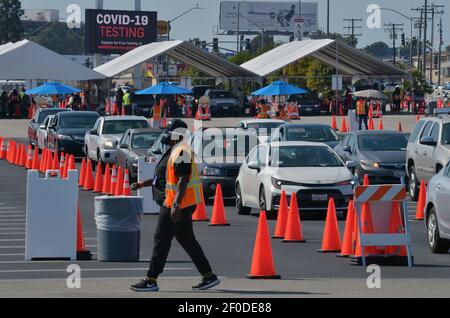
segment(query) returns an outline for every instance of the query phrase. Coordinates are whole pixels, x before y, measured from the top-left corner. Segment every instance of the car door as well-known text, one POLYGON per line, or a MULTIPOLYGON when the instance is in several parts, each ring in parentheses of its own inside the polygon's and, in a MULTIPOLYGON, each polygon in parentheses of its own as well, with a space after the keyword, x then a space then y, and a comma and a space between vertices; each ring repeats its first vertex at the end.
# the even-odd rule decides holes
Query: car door
POLYGON ((39 148, 42 149, 45 147, 45 140, 47 128, 50 120, 50 117, 46 117, 46 118, 43 124, 39 126, 38 130, 37 131, 37 139, 39 148))
POLYGON ((428 180, 427 178, 428 173, 427 172, 429 164, 427 161, 430 159, 429 153, 430 151, 430 146, 425 145, 421 144, 420 140, 425 137, 430 136, 431 131, 433 127, 434 123, 433 121, 428 121, 425 126, 419 138, 417 147, 414 152, 415 158, 416 158, 415 162, 415 166, 417 177, 419 181, 424 180, 422 179, 428 180))
POLYGON ((267 151, 267 145, 261 145, 256 148, 255 157, 251 158, 257 160, 249 162, 256 162, 260 169, 249 169, 249 173, 248 175, 247 182, 249 187, 248 191, 251 202, 259 206, 259 201, 260 185, 262 181, 260 177, 260 172, 265 166, 266 157, 267 151))
POLYGON ((49 124, 47 140, 47 147, 51 149, 57 140, 57 128, 58 116, 55 116, 50 122, 49 124))
POLYGON ((449 210, 450 202, 450 164, 448 164, 444 171, 442 176, 434 183, 434 189, 431 189, 431 191, 436 191, 436 202, 434 202, 437 210, 441 232, 443 232, 446 237, 450 237, 450 208, 449 210))
POLYGON ((120 164, 124 169, 128 168, 127 166, 127 162, 131 156, 131 133, 129 132, 124 136, 123 140, 123 144, 127 146, 127 148, 123 148, 119 149, 121 155, 120 164))
MULTIPOLYGON (((90 134, 90 132, 88 132, 87 144, 88 154, 87 154, 89 158, 97 160, 97 142, 98 136, 90 134)), ((97 130, 97 133, 100 134, 102 126, 103 119, 99 118, 96 122, 93 129, 97 130)))
POLYGON ((122 167, 123 167, 123 163, 125 162, 125 152, 123 146, 124 145, 126 144, 127 137, 129 136, 129 132, 128 132, 124 134, 118 144, 117 153, 117 164, 122 167))
POLYGON ((350 139, 351 134, 348 134, 340 143, 335 149, 336 153, 339 155, 342 160, 346 160, 344 159, 345 157, 344 148, 347 147, 350 139))
POLYGON ((253 162, 257 162, 257 151, 258 147, 257 147, 251 151, 245 162, 242 166, 242 170, 241 173, 242 177, 240 187, 241 185, 241 193, 243 201, 247 206, 258 207, 257 203, 251 193, 251 188, 254 187, 249 178, 256 178, 257 171, 249 168, 248 165, 253 162))

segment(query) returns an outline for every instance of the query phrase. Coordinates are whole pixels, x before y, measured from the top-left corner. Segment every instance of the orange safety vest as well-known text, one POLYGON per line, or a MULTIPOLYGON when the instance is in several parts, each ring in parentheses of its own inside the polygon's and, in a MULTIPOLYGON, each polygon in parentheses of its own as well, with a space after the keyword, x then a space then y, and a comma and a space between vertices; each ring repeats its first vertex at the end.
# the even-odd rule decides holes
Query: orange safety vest
POLYGON ((165 191, 166 197, 164 204, 167 208, 172 208, 175 200, 179 179, 176 175, 175 170, 175 162, 181 154, 181 152, 188 153, 191 155, 190 160, 192 166, 190 180, 185 194, 180 205, 181 209, 197 205, 203 202, 203 191, 201 185, 197 166, 194 159, 194 153, 185 142, 182 142, 173 149, 168 161, 166 176, 167 183, 165 191))
POLYGON ((161 120, 162 116, 161 114, 162 106, 158 104, 155 104, 153 107, 153 119, 156 120, 161 120))
POLYGON ((260 104, 259 107, 259 113, 258 118, 269 118, 268 111, 269 111, 269 107, 268 106, 264 104, 260 104))
POLYGON ((366 104, 364 100, 358 100, 357 103, 357 115, 365 115, 367 114, 366 109, 366 104))

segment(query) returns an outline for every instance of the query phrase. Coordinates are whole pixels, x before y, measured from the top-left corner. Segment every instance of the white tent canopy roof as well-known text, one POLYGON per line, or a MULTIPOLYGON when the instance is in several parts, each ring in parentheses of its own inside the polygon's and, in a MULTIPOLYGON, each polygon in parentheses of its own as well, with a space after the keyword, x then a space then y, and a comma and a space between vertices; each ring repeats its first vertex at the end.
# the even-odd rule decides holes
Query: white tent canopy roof
POLYGON ((27 40, 14 43, 10 43, 0 46, 0 78, 6 80, 43 80, 66 81, 80 81, 105 79, 104 76, 84 66, 70 60, 57 53, 35 43, 27 40))
POLYGON ((322 40, 312 40, 294 41, 280 46, 241 65, 244 68, 263 77, 279 70, 303 58, 310 57, 318 59, 322 62, 337 68, 346 74, 355 76, 359 75, 364 76, 408 76, 408 73, 394 66, 362 52, 355 48, 350 46, 339 40, 324 39, 322 40))
POLYGON ((164 42, 157 42, 142 46, 135 49, 109 62, 94 69, 96 71, 110 78, 114 77, 140 64, 162 55, 166 54, 177 60, 186 63, 203 72, 215 77, 227 77, 231 78, 248 77, 259 78, 256 74, 215 55, 208 53, 188 42, 180 41, 166 41, 164 42))

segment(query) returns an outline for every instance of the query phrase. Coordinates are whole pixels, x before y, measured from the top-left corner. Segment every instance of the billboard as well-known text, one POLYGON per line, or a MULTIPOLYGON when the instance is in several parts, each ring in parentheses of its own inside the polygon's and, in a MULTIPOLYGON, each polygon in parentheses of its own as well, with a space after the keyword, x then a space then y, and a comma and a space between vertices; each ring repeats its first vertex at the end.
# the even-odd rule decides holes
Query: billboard
POLYGON ((299 1, 293 2, 277 2, 255 1, 222 1, 220 12, 220 26, 221 30, 230 31, 237 31, 238 19, 238 3, 240 12, 239 25, 240 32, 251 31, 260 31, 264 28, 264 31, 297 33, 300 27, 303 32, 314 32, 318 31, 318 4, 314 2, 301 2, 300 11, 299 16, 299 1))
POLYGON ((157 12, 105 10, 100 10, 86 9, 86 49, 87 53, 115 54, 123 54, 140 46, 157 41, 157 12))

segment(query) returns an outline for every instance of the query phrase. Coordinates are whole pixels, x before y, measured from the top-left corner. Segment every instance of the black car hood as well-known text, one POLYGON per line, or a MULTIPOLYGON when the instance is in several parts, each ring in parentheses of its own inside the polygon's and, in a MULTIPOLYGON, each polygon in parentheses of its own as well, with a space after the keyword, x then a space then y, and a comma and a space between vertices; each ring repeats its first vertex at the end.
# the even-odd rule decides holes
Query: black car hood
POLYGON ((60 129, 58 132, 58 134, 62 135, 66 135, 70 136, 75 135, 79 136, 83 136, 91 129, 60 129))
POLYGON ((365 160, 382 163, 402 163, 406 161, 406 152, 405 150, 402 150, 398 151, 364 151, 360 153, 360 159, 365 160))

